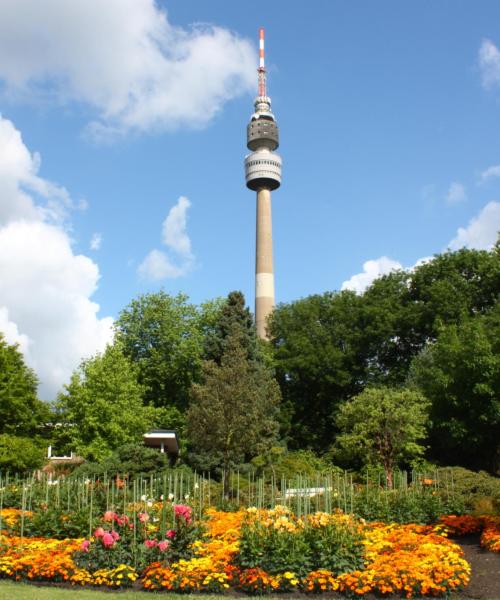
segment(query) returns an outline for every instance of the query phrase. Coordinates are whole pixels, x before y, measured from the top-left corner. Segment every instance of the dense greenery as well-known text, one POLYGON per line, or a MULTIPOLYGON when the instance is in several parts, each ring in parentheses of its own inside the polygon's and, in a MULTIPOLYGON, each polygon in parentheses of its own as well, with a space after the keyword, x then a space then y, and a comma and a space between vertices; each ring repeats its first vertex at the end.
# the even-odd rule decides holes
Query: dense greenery
POLYGON ((245 332, 235 324, 226 339, 220 365, 213 361, 205 361, 203 368, 203 383, 194 385, 192 391, 192 399, 188 414, 188 432, 193 448, 193 459, 203 470, 219 467, 228 475, 230 469, 268 450, 276 441, 278 429, 277 415, 280 395, 278 385, 274 380, 270 371, 263 363, 249 358, 245 332))
POLYGON ((398 464, 410 461, 424 454, 424 448, 420 442, 425 437, 428 402, 418 391, 380 387, 378 388, 367 388, 360 394, 341 405, 336 422, 341 432, 336 439, 337 453, 345 460, 360 460, 363 467, 370 465, 379 465, 383 467, 388 488, 393 488, 393 473, 398 464))
POLYGON ((498 474, 500 457, 500 244, 489 251, 464 249, 439 255, 411 270, 394 272, 375 280, 361 295, 348 290, 314 295, 276 307, 269 322, 270 342, 257 340, 253 318, 240 291, 231 292, 227 297, 195 306, 185 295, 172 296, 164 291, 141 295, 124 308, 115 323, 115 341, 101 354, 83 362, 51 411, 36 396, 37 381, 17 348, 6 343, 0 333, 0 433, 20 440, 1 444, 1 468, 19 470, 36 465, 37 439, 32 448, 24 438, 38 431, 59 453, 73 451, 97 463, 86 466, 87 472, 118 472, 127 466, 132 474, 142 472, 113 453, 124 444, 137 443, 146 429, 154 426, 177 430, 181 443, 181 462, 218 476, 232 466, 277 478, 296 471, 322 473, 338 464, 355 470, 367 465, 385 467, 387 476, 394 467, 405 467, 416 457, 436 465, 454 464, 498 474), (365 442, 377 440, 375 421, 381 417, 381 402, 372 399, 373 389, 385 389, 423 399, 416 404, 402 395, 388 412, 411 436, 392 448, 390 458, 365 442), (428 416, 424 418, 423 405, 428 403, 428 416))

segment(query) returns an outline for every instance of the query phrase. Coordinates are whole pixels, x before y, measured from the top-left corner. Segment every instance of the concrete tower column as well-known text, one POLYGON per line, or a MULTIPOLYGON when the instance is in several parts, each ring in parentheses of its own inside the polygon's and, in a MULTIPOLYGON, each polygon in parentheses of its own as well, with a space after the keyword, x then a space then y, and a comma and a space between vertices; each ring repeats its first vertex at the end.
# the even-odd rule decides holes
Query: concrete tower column
POLYGON ((257 193, 256 238, 255 322, 258 338, 268 339, 266 331, 267 320, 275 305, 271 207, 271 191, 278 189, 281 185, 282 159, 275 151, 279 145, 279 132, 276 120, 271 110, 271 100, 266 93, 266 71, 264 63, 264 31, 261 27, 259 34, 258 95, 254 102, 254 112, 247 127, 247 146, 251 153, 245 157, 245 175, 247 187, 257 193))
POLYGON ((271 194, 269 189, 260 187, 257 191, 256 245, 256 277, 255 300, 255 316, 257 332, 258 336, 262 339, 267 339, 266 328, 266 321, 275 306, 273 260, 272 233, 271 194))

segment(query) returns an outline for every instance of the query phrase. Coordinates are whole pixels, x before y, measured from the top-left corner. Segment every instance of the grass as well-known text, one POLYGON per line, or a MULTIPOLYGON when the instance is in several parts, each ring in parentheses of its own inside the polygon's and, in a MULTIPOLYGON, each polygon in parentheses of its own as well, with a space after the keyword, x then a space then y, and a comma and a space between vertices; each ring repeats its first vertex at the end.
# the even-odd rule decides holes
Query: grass
POLYGON ((210 594, 196 595, 184 594, 162 593, 131 591, 101 591, 78 588, 65 589, 48 586, 44 587, 21 583, 16 583, 0 581, 0 600, 112 600, 114 597, 117 600, 146 600, 160 597, 166 600, 187 600, 196 598, 196 600, 211 600, 220 599, 221 596, 210 594))
MULTIPOLYGON (((220 600, 223 596, 212 594, 179 594, 160 592, 116 591, 101 591, 78 588, 65 589, 61 588, 37 586, 23 583, 16 583, 0 581, 0 600, 110 600, 114 597, 118 600, 147 600, 147 598, 161 598, 167 600, 220 600)), ((452 593, 448 600, 471 600, 470 597, 452 593)), ((260 596, 258 600, 274 600, 278 598, 284 600, 288 595, 281 595, 273 597, 260 596)), ((499 600, 496 598, 485 598, 481 600, 499 600)), ((231 596, 225 596, 227 600, 231 596)))

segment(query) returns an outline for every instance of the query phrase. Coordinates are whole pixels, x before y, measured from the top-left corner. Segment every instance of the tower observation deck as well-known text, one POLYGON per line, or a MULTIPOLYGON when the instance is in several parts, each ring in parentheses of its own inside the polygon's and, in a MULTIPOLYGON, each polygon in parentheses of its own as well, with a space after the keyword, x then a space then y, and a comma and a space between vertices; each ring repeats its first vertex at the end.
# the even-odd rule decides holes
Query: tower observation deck
POLYGON ((281 158, 275 151, 279 145, 279 132, 277 123, 271 109, 271 99, 267 96, 266 83, 266 73, 264 59, 264 29, 260 28, 259 36, 258 95, 254 102, 254 112, 247 127, 247 146, 251 153, 245 157, 245 174, 247 187, 257 193, 256 244, 255 317, 258 337, 267 340, 266 322, 275 305, 272 236, 271 200, 271 191, 277 189, 281 184, 281 175, 282 163, 281 158))

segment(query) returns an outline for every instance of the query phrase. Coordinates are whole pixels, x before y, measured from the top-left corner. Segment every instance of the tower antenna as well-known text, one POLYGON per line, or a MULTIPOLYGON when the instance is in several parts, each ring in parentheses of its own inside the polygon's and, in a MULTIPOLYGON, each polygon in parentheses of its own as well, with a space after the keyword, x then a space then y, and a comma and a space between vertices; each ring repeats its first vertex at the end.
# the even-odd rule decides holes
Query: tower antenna
POLYGON ((259 56, 258 79, 258 95, 261 97, 267 97, 266 88, 266 78, 265 59, 264 36, 264 28, 259 28, 259 56))

